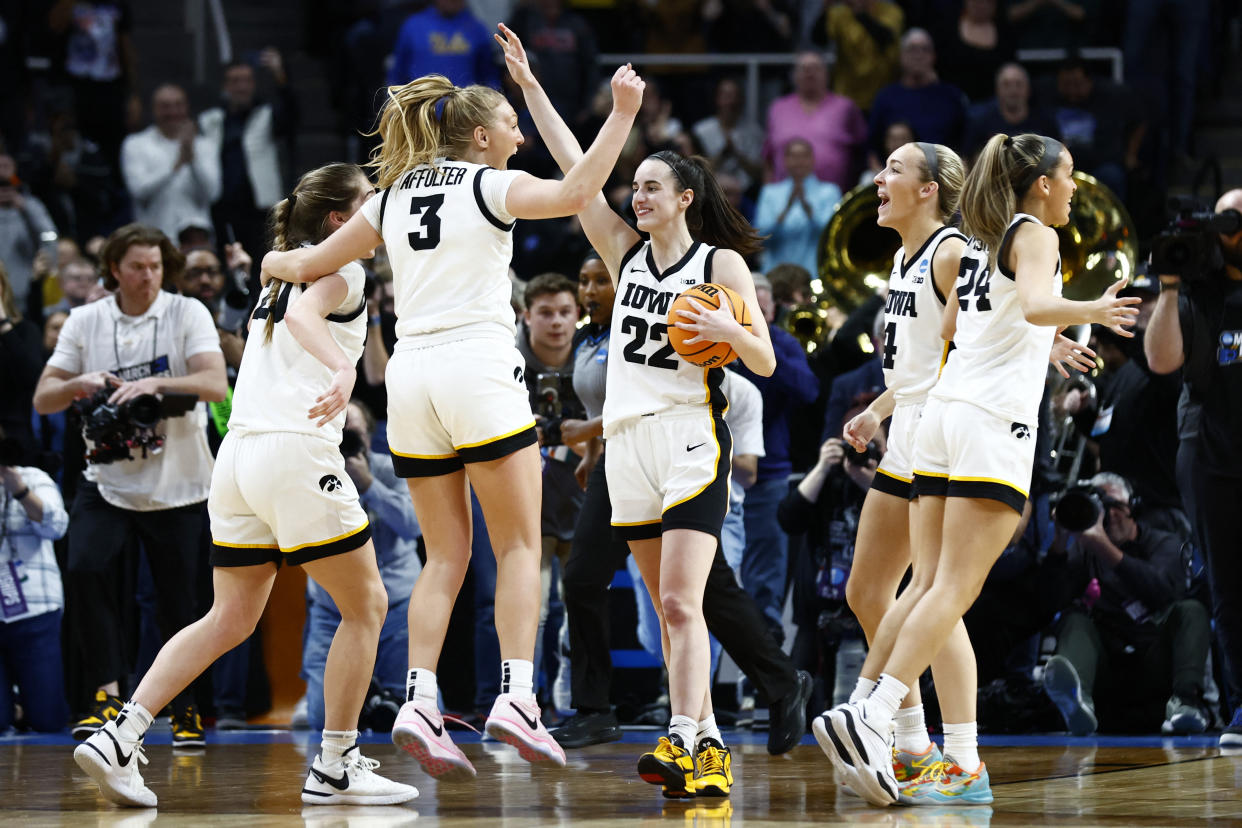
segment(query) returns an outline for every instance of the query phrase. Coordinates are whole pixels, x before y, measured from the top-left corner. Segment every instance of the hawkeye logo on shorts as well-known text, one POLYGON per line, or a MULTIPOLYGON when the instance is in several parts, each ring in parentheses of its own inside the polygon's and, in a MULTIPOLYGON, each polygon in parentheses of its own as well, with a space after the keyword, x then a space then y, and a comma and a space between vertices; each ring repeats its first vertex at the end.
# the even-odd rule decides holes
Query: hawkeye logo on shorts
POLYGON ((515 367, 513 374, 515 380, 519 383, 524 383, 524 372, 522 366, 517 366, 519 367, 515 367))
POLYGON ((1024 424, 1015 422, 1011 424, 1011 433, 1017 438, 1023 440, 1029 439, 1031 435, 1029 427, 1024 424))
POLYGON ((329 474, 320 478, 319 483, 319 487, 325 492, 330 493, 341 489, 343 484, 337 476, 329 474))

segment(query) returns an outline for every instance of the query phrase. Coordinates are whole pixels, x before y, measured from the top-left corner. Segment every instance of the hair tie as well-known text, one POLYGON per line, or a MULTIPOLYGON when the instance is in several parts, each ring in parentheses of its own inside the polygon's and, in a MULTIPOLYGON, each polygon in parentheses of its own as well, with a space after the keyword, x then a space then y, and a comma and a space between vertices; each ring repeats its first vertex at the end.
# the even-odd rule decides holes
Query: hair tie
POLYGON ((446 101, 452 93, 450 92, 443 95, 435 101, 433 107, 436 120, 442 123, 443 119, 443 113, 446 101))
POLYGON ((1012 148, 1014 142, 1012 136, 1006 135, 1003 141, 1003 147, 1006 149, 1012 148))
POLYGON ((297 196, 296 192, 292 192, 288 198, 289 205, 291 210, 296 206, 297 196))
POLYGON ((1040 177, 1050 173, 1058 160, 1062 149, 1061 143, 1055 139, 1047 136, 1042 136, 1043 146, 1043 153, 1037 164, 1027 174, 1015 188, 1015 192, 1020 199, 1040 177))
POLYGON ((938 181, 939 167, 938 154, 933 143, 920 141, 916 143, 924 154, 930 178, 933 181, 938 181))

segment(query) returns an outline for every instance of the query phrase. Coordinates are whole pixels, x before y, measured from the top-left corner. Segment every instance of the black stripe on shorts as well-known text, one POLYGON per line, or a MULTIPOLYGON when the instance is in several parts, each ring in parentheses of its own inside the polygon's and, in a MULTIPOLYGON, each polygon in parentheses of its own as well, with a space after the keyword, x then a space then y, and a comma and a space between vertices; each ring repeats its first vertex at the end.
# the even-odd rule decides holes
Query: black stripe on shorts
POLYGON ((369 523, 354 532, 340 538, 320 544, 304 546, 292 552, 285 554, 285 560, 292 565, 300 565, 313 561, 350 552, 363 546, 371 537, 371 528, 369 523))
POLYGON ((721 416, 713 416, 714 434, 719 449, 714 478, 703 489, 692 497, 665 510, 662 516, 662 531, 673 529, 688 529, 700 531, 720 539, 723 521, 728 509, 729 497, 729 480, 732 444, 729 428, 721 416))
POLYGON ((536 428, 533 424, 528 428, 484 444, 470 447, 463 447, 457 450, 459 456, 462 462, 469 463, 486 462, 502 458, 528 446, 536 444, 538 440, 536 428))
POLYGON ((274 547, 241 547, 227 546, 213 543, 209 559, 210 567, 238 567, 259 565, 271 562, 279 567, 283 560, 283 556, 279 549, 274 547))
POLYGON ((949 482, 947 476, 932 476, 920 474, 915 472, 912 486, 913 490, 913 498, 924 496, 946 496, 949 482))
POLYGON ((624 525, 612 525, 614 539, 622 541, 631 541, 657 539, 661 537, 663 530, 663 525, 661 521, 654 521, 647 523, 624 525))
POLYGON ((949 480, 947 487, 947 497, 957 497, 996 500, 1012 508, 1021 515, 1028 496, 1006 483, 988 481, 973 481, 949 480))
POLYGON ((904 481, 877 470, 873 478, 870 488, 882 493, 908 500, 915 497, 913 483, 904 481))
POLYGON ((440 458, 420 458, 403 456, 390 451, 393 461, 395 474, 402 478, 417 478, 441 476, 462 470, 464 466, 461 458, 457 455, 440 458))

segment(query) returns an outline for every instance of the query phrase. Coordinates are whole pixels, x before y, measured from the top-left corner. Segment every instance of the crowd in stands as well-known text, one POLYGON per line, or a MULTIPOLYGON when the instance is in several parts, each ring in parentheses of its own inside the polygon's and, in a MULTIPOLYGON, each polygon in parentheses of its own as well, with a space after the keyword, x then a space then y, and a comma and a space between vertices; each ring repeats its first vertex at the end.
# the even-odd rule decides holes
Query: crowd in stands
MULTIPOLYGON (((842 199, 881 170, 890 151, 912 140, 947 144, 969 160, 993 133, 1035 132, 1060 138, 1083 170, 1130 206, 1144 238, 1162 226, 1162 193, 1193 150, 1196 96, 1220 68, 1216 36, 1230 3, 1144 0, 672 0, 586 4, 563 0, 409 1, 306 5, 326 21, 313 36, 329 72, 343 160, 364 160, 381 87, 433 72, 503 89, 517 110, 525 140, 510 166, 550 177, 557 169, 505 74, 490 32, 501 18, 524 39, 533 66, 557 109, 588 144, 610 108, 598 54, 631 53, 649 80, 636 126, 604 195, 630 221, 631 174, 648 154, 667 148, 708 158, 725 192, 767 240, 751 265, 779 363, 771 378, 735 371, 758 392, 760 444, 735 471, 734 543, 724 570, 752 597, 772 638, 794 663, 768 676, 769 693, 788 693, 794 667, 812 674, 821 707, 842 699, 838 655, 863 637, 844 600, 859 511, 885 441, 860 457, 841 442, 841 424, 882 391, 882 297, 837 312, 813 352, 782 326, 815 292, 822 232, 842 199), (713 67, 710 53, 789 54, 790 63, 763 67, 756 106, 735 66, 713 67), (1124 81, 1079 49, 1114 46, 1123 54, 1124 81), (703 65, 646 65, 643 54, 704 54, 703 65), (1021 62, 1028 49, 1063 49, 1060 60, 1021 62), (786 642, 785 606, 792 592, 794 640, 786 642)), ((216 68, 218 103, 196 113, 183 76, 140 79, 133 4, 124 0, 0 3, 0 359, 0 595, 0 730, 90 728, 108 716, 161 641, 211 606, 205 500, 214 451, 227 428, 230 395, 257 289, 269 208, 287 195, 300 122, 297 82, 275 48, 216 68), (93 415, 79 401, 121 379, 150 391, 159 377, 200 397, 192 412, 162 421, 163 452, 88 464, 82 427, 93 415), (117 469, 141 464, 141 494, 117 469), (116 559, 126 578, 100 575, 116 559)), ((1194 525, 1176 480, 1180 382, 1149 369, 1141 346, 1096 332, 1101 372, 1070 390, 1049 385, 1046 422, 1075 422, 1100 518, 1074 530, 1052 515, 1068 479, 1043 450, 1023 523, 966 621, 979 654, 983 727, 1194 732, 1226 724, 1242 699, 1212 628, 1213 606, 1194 525)), ((544 601, 540 696, 548 710, 607 714, 608 692, 571 673, 575 647, 604 642, 575 634, 564 609, 585 606, 568 561, 598 447, 575 389, 599 305, 587 242, 574 218, 518 223, 513 262, 514 300, 532 400, 544 435, 544 601)), ((405 612, 420 567, 420 526, 386 448, 383 370, 396 339, 391 274, 382 252, 370 263, 369 336, 341 451, 370 516, 390 609, 372 690, 399 703, 405 676, 405 612)), ((470 577, 440 670, 446 710, 485 713, 499 688, 491 603, 496 574, 485 528, 477 518, 470 577)), ((202 713, 227 727, 263 710, 261 663, 243 644, 171 712, 181 744, 202 742, 202 713)), ((313 580, 307 593, 304 721, 322 726, 322 668, 339 613, 313 580)), ((661 688, 651 681, 622 718, 661 716, 661 688)), ((739 720, 774 702, 763 688, 739 681, 739 720)), ((1131 286, 1154 304, 1155 276, 1131 286)), ((588 734, 616 726, 605 718, 587 724, 588 734)))

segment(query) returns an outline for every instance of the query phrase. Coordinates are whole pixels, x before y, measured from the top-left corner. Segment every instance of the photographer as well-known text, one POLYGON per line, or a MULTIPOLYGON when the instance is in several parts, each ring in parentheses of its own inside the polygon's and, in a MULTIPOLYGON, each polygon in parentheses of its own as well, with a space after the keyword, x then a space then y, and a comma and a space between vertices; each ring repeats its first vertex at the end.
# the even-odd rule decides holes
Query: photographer
MULTIPOLYGON (((1164 712, 1164 732, 1191 733, 1204 731, 1210 718, 1203 706, 1203 686, 1210 635, 1206 609, 1197 601, 1183 598, 1185 583, 1181 541, 1170 533, 1151 528, 1132 516, 1133 492, 1127 479, 1106 471, 1091 478, 1089 497, 1096 510, 1095 520, 1066 551, 1062 532, 1049 550, 1048 565, 1062 573, 1049 581, 1059 586, 1062 612, 1055 655, 1048 661, 1043 678, 1045 690, 1061 712, 1072 735, 1095 733, 1100 720, 1112 730, 1151 730, 1164 712)), ((1058 505, 1058 521, 1064 524, 1070 499, 1064 495, 1058 505)))
MULTIPOLYGON (((845 638, 861 638, 863 632, 845 602, 845 587, 853 559, 856 534, 863 503, 884 452, 885 434, 881 428, 863 453, 857 452, 838 437, 828 438, 821 446, 817 463, 780 503, 777 515, 781 528, 792 537, 805 532, 808 538, 792 568, 794 621, 798 628, 791 654, 796 666, 816 674, 822 695, 817 700, 821 708, 832 707, 837 680, 835 654, 845 638)), ((846 415, 846 421, 859 409, 846 415)))
MULTIPOLYGON (((375 422, 372 412, 361 403, 352 400, 347 406, 341 448, 346 470, 359 493, 360 502, 367 513, 380 574, 388 597, 388 612, 381 630, 374 670, 374 682, 396 698, 398 708, 404 699, 407 661, 407 613, 412 589, 421 567, 416 544, 421 533, 406 486, 394 473, 392 455, 369 450, 375 422)), ((330 646, 341 620, 340 614, 327 592, 312 579, 308 578, 306 635, 304 640, 301 676, 307 683, 307 721, 312 731, 324 728, 324 671, 330 646)))
MULTIPOLYGON (((1242 406, 1242 232, 1236 211, 1242 210, 1242 190, 1230 190, 1214 205, 1220 222, 1233 225, 1230 234, 1200 234, 1209 255, 1192 257, 1192 265, 1179 275, 1169 274, 1153 252, 1152 271, 1159 273, 1161 291, 1149 323, 1144 345, 1149 366, 1158 374, 1180 370, 1190 401, 1201 406, 1198 440, 1184 440, 1179 451, 1179 468, 1189 469, 1191 519, 1207 559, 1216 632, 1223 655, 1227 689, 1235 713, 1219 739, 1222 746, 1242 746, 1242 597, 1242 524, 1236 515, 1242 499, 1242 431, 1237 427, 1242 406)), ((1180 240, 1174 233, 1173 243, 1193 243, 1193 239, 1180 240)))
MULTIPOLYGON (((36 468, 12 464, 14 459, 0 455, 0 623, 0 735, 13 726, 15 701, 11 690, 16 686, 27 726, 39 732, 61 731, 66 717, 60 641, 60 629, 64 600, 60 574, 52 544, 65 534, 68 522, 58 487, 46 473, 36 468)), ((5 445, 5 432, 0 428, 0 445, 5 445)))
MULTIPOLYGON (((200 404, 186 415, 160 421, 155 427, 164 439, 162 450, 130 449, 131 437, 123 432, 104 445, 88 440, 88 457, 116 459, 90 463, 80 484, 71 511, 74 528, 68 539, 68 578, 71 640, 81 649, 83 679, 95 692, 96 709, 74 728, 82 739, 120 709, 119 681, 128 671, 123 659, 120 597, 107 588, 104 576, 135 537, 142 542, 157 591, 161 631, 167 639, 195 618, 195 571, 212 468, 206 437, 206 407, 200 404)), ((163 283, 177 278, 185 260, 164 234, 153 228, 132 223, 113 232, 102 250, 101 265, 106 284, 116 295, 75 310, 66 322, 34 393, 34 406, 40 414, 58 413, 80 399, 88 425, 102 416, 124 429, 131 404, 147 395, 178 393, 196 395, 201 401, 219 401, 228 388, 218 334, 208 311, 197 301, 162 291, 163 283), (100 391, 116 387, 104 401, 100 391)), ((175 706, 174 741, 202 743, 201 723, 187 696, 175 706)))

